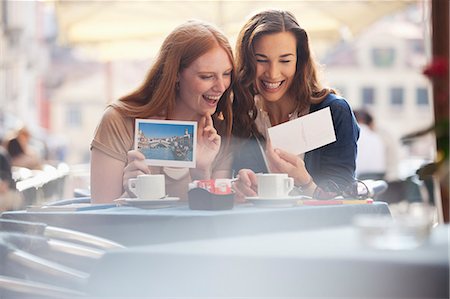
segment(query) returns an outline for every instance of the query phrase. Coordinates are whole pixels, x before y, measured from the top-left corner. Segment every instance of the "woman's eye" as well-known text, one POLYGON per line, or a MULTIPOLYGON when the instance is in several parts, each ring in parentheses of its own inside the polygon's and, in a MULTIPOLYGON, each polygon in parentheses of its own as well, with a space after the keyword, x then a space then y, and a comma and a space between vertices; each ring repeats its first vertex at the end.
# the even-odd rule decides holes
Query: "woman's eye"
POLYGON ((204 80, 208 80, 213 78, 213 76, 209 75, 207 76, 200 76, 200 78, 204 80))
POLYGON ((226 72, 222 75, 225 76, 231 76, 231 72, 226 72))
POLYGON ((260 59, 255 60, 260 63, 264 63, 268 62, 268 60, 260 59))
POLYGON ((291 62, 291 60, 280 60, 281 63, 287 63, 291 62))

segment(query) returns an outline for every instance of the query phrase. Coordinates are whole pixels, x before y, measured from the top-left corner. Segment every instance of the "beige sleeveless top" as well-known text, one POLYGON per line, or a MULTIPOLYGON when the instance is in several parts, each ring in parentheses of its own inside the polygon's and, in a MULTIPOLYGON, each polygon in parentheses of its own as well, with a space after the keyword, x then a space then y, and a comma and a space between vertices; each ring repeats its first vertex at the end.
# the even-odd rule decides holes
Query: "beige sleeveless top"
MULTIPOLYGON (((95 131, 94 137, 91 144, 91 149, 94 148, 110 156, 115 159, 122 161, 126 166, 127 160, 127 152, 133 149, 134 145, 134 141, 135 119, 130 117, 125 117, 112 107, 107 107, 100 122, 95 131)), ((188 168, 150 166, 149 166, 152 174, 165 174, 166 180, 166 188, 169 196, 176 196, 185 199, 188 189, 188 185, 192 180, 188 168)), ((211 167, 212 171, 224 170, 231 171, 231 165, 232 159, 231 152, 225 153, 222 148, 211 167)))

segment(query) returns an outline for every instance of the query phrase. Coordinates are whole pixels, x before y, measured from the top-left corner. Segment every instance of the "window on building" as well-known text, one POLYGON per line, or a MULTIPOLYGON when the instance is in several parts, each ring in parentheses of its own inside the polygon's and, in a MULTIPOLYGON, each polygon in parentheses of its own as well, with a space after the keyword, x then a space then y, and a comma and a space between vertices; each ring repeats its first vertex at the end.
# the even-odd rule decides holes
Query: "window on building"
POLYGON ((386 67, 390 67, 394 65, 395 59, 396 54, 395 49, 391 47, 386 47, 388 48, 373 48, 372 51, 372 61, 374 66, 383 68, 386 67))
POLYGON ((426 55, 425 54, 426 52, 425 47, 425 43, 423 39, 421 38, 414 38, 416 39, 411 39, 406 41, 407 47, 408 47, 408 51, 414 54, 426 55))
POLYGON ((73 128, 77 128, 81 127, 82 123, 81 111, 81 107, 77 105, 70 105, 67 107, 66 114, 66 125, 69 127, 73 128))
POLYGON ((428 91, 426 88, 420 87, 416 89, 416 103, 417 105, 422 107, 427 106, 429 105, 428 92, 428 91))
POLYGON ((390 91, 390 100, 391 106, 395 107, 399 107, 403 106, 404 100, 404 89, 401 87, 392 87, 390 91))
POLYGON ((375 103, 375 89, 372 87, 363 87, 361 91, 361 95, 362 103, 363 106, 374 105, 375 103))
POLYGON ((421 38, 419 39, 413 39, 407 40, 406 44, 406 48, 405 55, 401 57, 405 60, 406 66, 417 68, 421 68, 425 65, 427 64, 427 59, 424 40, 421 38))

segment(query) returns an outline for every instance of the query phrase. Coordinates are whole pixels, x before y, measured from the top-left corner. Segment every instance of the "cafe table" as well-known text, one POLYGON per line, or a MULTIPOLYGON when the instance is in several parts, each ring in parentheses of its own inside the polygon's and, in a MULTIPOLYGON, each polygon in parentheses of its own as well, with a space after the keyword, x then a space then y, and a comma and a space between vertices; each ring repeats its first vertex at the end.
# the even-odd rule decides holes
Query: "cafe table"
POLYGON ((351 224, 355 216, 361 214, 378 214, 391 215, 388 206, 385 202, 375 202, 368 204, 350 204, 311 206, 279 207, 260 207, 249 204, 235 205, 231 210, 217 210, 213 211, 189 209, 188 205, 184 202, 170 207, 154 209, 147 209, 125 206, 82 211, 52 211, 26 210, 5 212, 1 214, 1 219, 17 220, 44 223, 48 225, 75 230, 105 238, 129 246, 164 243, 225 237, 252 235, 264 233, 281 232, 313 229, 351 224))
POLYGON ((110 251, 99 262, 91 274, 85 293, 99 298, 302 298, 449 298, 449 225, 440 225, 432 229, 430 237, 427 241, 418 247, 393 250, 377 249, 365 246, 361 240, 360 229, 351 225, 346 225, 312 230, 293 231, 223 238, 141 246, 110 251))

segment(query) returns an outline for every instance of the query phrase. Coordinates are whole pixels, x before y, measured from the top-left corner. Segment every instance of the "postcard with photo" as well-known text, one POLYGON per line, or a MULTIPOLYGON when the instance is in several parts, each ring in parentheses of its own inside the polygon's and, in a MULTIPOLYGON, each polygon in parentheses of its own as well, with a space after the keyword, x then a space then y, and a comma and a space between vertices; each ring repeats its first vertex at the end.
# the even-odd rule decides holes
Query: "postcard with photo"
POLYGON ((151 120, 145 119, 136 119, 135 126, 134 148, 142 152, 145 155, 147 164, 154 166, 161 166, 184 167, 195 168, 196 164, 197 123, 190 121, 151 120))

